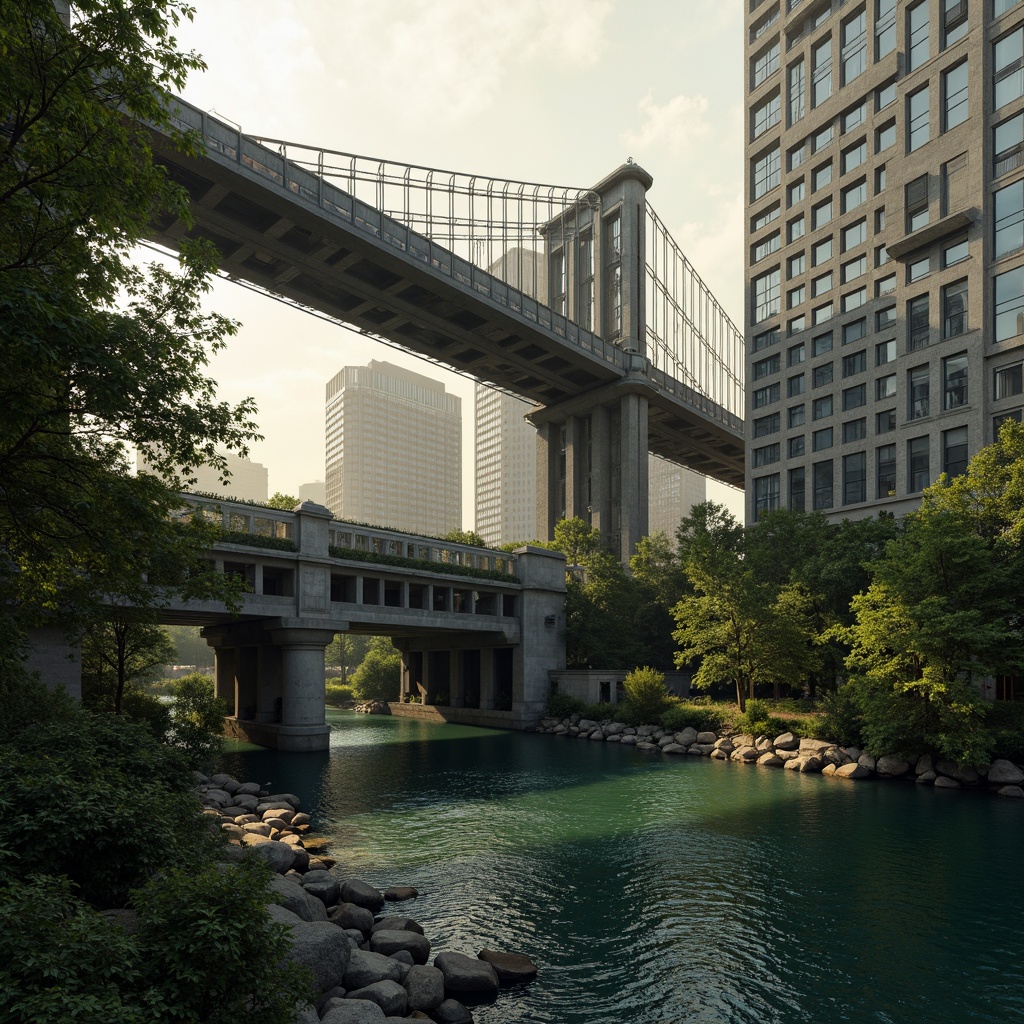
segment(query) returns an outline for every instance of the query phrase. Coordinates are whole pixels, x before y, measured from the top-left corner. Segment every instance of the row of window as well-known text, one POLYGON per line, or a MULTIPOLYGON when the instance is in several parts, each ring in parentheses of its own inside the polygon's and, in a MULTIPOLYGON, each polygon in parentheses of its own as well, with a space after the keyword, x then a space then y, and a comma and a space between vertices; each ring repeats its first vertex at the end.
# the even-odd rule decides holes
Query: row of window
MULTIPOLYGON (((816 510, 830 510, 836 505, 835 459, 812 463, 809 475, 805 466, 793 467, 787 471, 788 508, 793 511, 805 511, 810 497, 810 506, 816 510)), ((862 451, 841 456, 840 498, 841 505, 857 504, 868 500, 868 452, 862 451)), ((932 476, 931 457, 931 439, 926 435, 906 441, 906 493, 917 493, 930 485, 932 476)), ((968 460, 968 430, 965 425, 941 432, 941 468, 951 478, 966 472, 968 460)), ((874 497, 880 500, 897 494, 897 455, 895 442, 878 447, 875 451, 874 497)), ((765 513, 781 507, 781 473, 775 473, 753 478, 755 520, 765 513)))

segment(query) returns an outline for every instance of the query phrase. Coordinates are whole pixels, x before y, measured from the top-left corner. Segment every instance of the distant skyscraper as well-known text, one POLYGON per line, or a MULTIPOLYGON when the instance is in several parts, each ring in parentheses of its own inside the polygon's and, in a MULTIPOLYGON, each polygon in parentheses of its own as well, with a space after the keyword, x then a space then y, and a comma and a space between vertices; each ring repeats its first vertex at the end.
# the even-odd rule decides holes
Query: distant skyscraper
POLYGON ((478 384, 475 393, 475 531, 491 545, 534 539, 536 531, 536 429, 523 418, 532 405, 517 398, 478 384))
MULTIPOLYGON (((227 455, 226 460, 231 476, 227 485, 222 485, 217 471, 207 466, 198 467, 191 475, 196 476, 196 483, 189 485, 189 491, 213 493, 226 497, 259 502, 266 502, 269 496, 268 483, 268 470, 261 464, 233 455, 227 455)), ((141 471, 150 471, 150 466, 141 450, 137 455, 137 468, 141 471)))
POLYGON ((664 532, 673 541, 682 518, 689 515, 692 506, 706 500, 706 477, 655 456, 649 456, 649 534, 664 532))
POLYGON ((442 383, 393 364, 374 360, 364 367, 346 366, 326 386, 326 504, 338 518, 436 536, 461 527, 461 399, 446 392, 442 383))
POLYGON ((326 484, 323 480, 305 483, 300 485, 298 493, 299 502, 308 500, 321 505, 326 505, 326 484))

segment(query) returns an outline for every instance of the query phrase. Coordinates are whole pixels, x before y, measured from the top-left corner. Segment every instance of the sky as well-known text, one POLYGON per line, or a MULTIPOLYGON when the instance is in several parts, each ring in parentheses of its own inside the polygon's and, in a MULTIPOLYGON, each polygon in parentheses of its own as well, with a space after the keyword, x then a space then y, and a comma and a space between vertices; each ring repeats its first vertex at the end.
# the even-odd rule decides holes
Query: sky
MULTIPOLYGON (((743 315, 743 5, 719 0, 411 0, 195 0, 195 19, 177 30, 179 46, 202 54, 209 68, 190 77, 183 97, 256 135, 391 160, 497 177, 586 188, 632 157, 654 177, 649 200, 705 282, 738 325, 743 315)), ((225 401, 254 396, 263 440, 252 445, 251 458, 268 466, 270 491, 296 494, 300 484, 324 478, 324 391, 327 380, 343 367, 382 358, 434 377, 463 399, 463 526, 473 522, 473 381, 226 281, 217 282, 207 305, 242 322, 239 332, 209 366, 225 401)), ((743 513, 738 493, 709 483, 709 495, 743 513)))

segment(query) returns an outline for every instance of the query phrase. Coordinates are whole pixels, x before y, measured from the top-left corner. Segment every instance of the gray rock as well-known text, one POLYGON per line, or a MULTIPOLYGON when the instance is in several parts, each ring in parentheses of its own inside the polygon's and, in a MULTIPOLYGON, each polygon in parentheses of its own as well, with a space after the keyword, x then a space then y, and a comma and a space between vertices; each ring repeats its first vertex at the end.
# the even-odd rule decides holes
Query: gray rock
POLYGON ((1021 799, 1024 798, 1024 789, 1020 786, 1011 784, 1003 786, 997 791, 998 795, 1005 797, 1021 799))
POLYGON ((960 766, 949 760, 939 760, 935 766, 936 772, 956 780, 965 785, 976 785, 980 780, 980 774, 973 768, 969 766, 960 766))
POLYGON ((896 755, 884 755, 877 759, 875 769, 878 775, 886 777, 898 777, 904 775, 909 771, 910 765, 904 760, 896 755))
POLYGON ((399 902, 413 899, 419 896, 419 892, 414 886, 400 885, 388 887, 383 894, 386 901, 393 902, 399 902))
POLYGON ((316 1007, 308 1004, 301 1006, 297 1004, 294 1020, 294 1024, 320 1024, 320 1017, 316 1007))
POLYGON ((258 784, 249 782, 250 783, 242 783, 238 788, 236 795, 241 794, 255 796, 259 794, 261 788, 258 784))
POLYGON ((433 1020, 439 1024, 472 1024, 473 1018, 469 1009, 455 999, 445 999, 434 1011, 433 1020))
POLYGON ((290 824, 295 812, 291 807, 271 809, 263 811, 261 816, 263 821, 273 820, 277 820, 281 821, 286 825, 290 824))
POLYGON ((303 919, 293 912, 280 905, 275 903, 267 904, 267 911, 268 915, 274 922, 286 925, 290 927, 296 925, 304 923, 303 919))
POLYGON ((767 737, 761 736, 755 740, 754 745, 758 751, 762 753, 769 752, 774 752, 774 744, 767 737))
POLYGON ((320 995, 316 1001, 316 1008, 319 1014, 324 1014, 330 1008, 327 1004, 332 999, 343 1000, 347 991, 341 986, 335 986, 320 995))
POLYGON ((389 959, 392 959, 399 963, 410 967, 415 965, 415 961, 411 953, 407 950, 399 950, 394 953, 389 955, 389 959))
POLYGON ((501 985, 508 985, 530 981, 537 976, 538 967, 527 955, 484 949, 479 952, 478 958, 488 963, 493 967, 501 985))
POLYGON ((321 1024, 378 1024, 385 1019, 385 1013, 377 1004, 369 1000, 346 1000, 338 1000, 338 1004, 332 1007, 321 1020, 321 1024))
POLYGON ((301 825, 311 825, 311 819, 310 815, 303 812, 295 812, 290 820, 293 827, 297 827, 301 825))
POLYGON ((918 760, 914 770, 916 775, 920 776, 930 772, 934 772, 934 761, 931 755, 923 755, 918 760))
POLYGON ((937 777, 937 773, 933 771, 927 771, 917 775, 916 782, 919 784, 929 784, 934 782, 937 777))
POLYGON ((340 895, 342 901, 352 903, 365 908, 374 913, 378 912, 384 905, 384 896, 379 890, 365 882, 357 879, 349 879, 342 884, 340 895))
POLYGON ((307 894, 301 885, 287 878, 276 875, 270 881, 268 887, 269 897, 274 903, 284 907, 305 921, 328 921, 326 909, 320 901, 307 894))
POLYGON ((252 854, 265 860, 273 870, 279 874, 283 874, 291 868, 295 860, 295 854, 291 847, 286 844, 275 841, 267 841, 252 847, 252 854))
POLYGON ((216 804, 222 807, 226 807, 232 804, 232 796, 224 790, 216 789, 208 789, 203 795, 203 802, 209 804, 216 804))
POLYGON ((723 760, 729 760, 729 754, 722 749, 714 748, 711 751, 709 756, 714 759, 723 760))
POLYGON ((857 763, 873 772, 876 770, 877 760, 874 756, 863 752, 857 759, 857 763))
POLYGON ((820 754, 834 744, 815 738, 804 738, 799 741, 799 749, 801 753, 814 754, 820 754))
POLYGON ((352 953, 348 940, 341 930, 327 922, 300 922, 291 926, 291 947, 288 958, 307 967, 312 971, 316 992, 322 992, 343 982, 352 953))
POLYGON ((698 734, 696 729, 688 726, 675 734, 675 742, 682 746, 688 747, 696 743, 698 734))
POLYGON ((758 757, 757 764, 768 767, 782 767, 786 762, 779 755, 772 751, 767 751, 758 757))
POLYGON ((298 809, 301 805, 301 801, 299 797, 292 793, 277 793, 267 795, 262 802, 269 803, 274 803, 278 802, 283 803, 294 809, 298 809))
POLYGON ((799 770, 804 773, 810 773, 821 772, 824 765, 824 761, 820 756, 812 754, 806 757, 802 757, 798 759, 800 766, 799 770))
POLYGON ((624 723, 620 722, 610 722, 604 728, 605 736, 619 735, 624 731, 626 727, 624 723))
POLYGON ((868 778, 872 773, 868 768, 856 761, 852 761, 836 768, 834 775, 837 777, 854 781, 868 778))
POLYGON ((342 982, 348 990, 360 989, 384 980, 397 982, 401 976, 401 965, 388 957, 377 953, 361 950, 352 950, 342 982))
POLYGON ((660 749, 656 743, 641 740, 634 745, 635 749, 650 752, 654 752, 660 749))
POLYGON ((723 751, 725 754, 729 754, 736 748, 731 738, 724 737, 714 742, 714 749, 723 751))
POLYGON ((405 989, 402 985, 390 980, 384 980, 347 993, 345 999, 350 1000, 366 999, 376 1004, 384 1011, 384 1015, 403 1016, 407 1008, 407 994, 405 989))
POLYGON ((732 751, 730 756, 733 761, 744 762, 756 762, 759 756, 759 751, 752 745, 743 745, 732 751))
POLYGON ((351 944, 354 949, 361 949, 366 939, 364 933, 357 929, 342 929, 343 933, 349 938, 351 944))
POLYGON ((402 983, 408 998, 408 1009, 429 1011, 439 1006, 444 1001, 444 975, 437 968, 425 965, 413 965, 402 983))
POLYGON ((805 758, 798 755, 788 759, 785 759, 784 768, 788 770, 800 771, 805 758))
POLYGON ((621 745, 636 745, 639 740, 635 734, 624 734, 622 736, 620 741, 621 745))
POLYGON ((674 755, 679 755, 686 754, 689 748, 673 742, 671 742, 661 747, 662 753, 674 755))
POLYGON ((1008 760, 1002 759, 995 759, 989 768, 987 778, 990 783, 1008 785, 1020 785, 1024 780, 1024 772, 1019 767, 1008 760))
POLYGON ((310 858, 308 851, 301 846, 296 845, 292 845, 294 856, 293 865, 291 870, 300 874, 308 869, 310 858))
POLYGON ((294 810, 293 805, 286 801, 280 800, 271 800, 265 799, 258 803, 254 813, 262 818, 268 811, 281 811, 294 810))
POLYGON ((589 739, 592 741, 601 741, 603 742, 605 738, 604 735, 600 729, 596 729, 590 734, 589 739))
POLYGON ((374 952, 382 954, 386 957, 402 949, 406 950, 410 953, 417 964, 426 964, 430 954, 430 943, 425 937, 414 932, 402 930, 381 930, 371 934, 369 941, 370 949, 374 952))
POLYGON ((224 788, 225 784, 234 782, 237 790, 238 784, 231 775, 224 773, 218 773, 209 777, 209 784, 218 788, 224 788))
POLYGON ((828 762, 824 764, 821 770, 821 774, 824 776, 829 776, 835 774, 837 767, 836 763, 828 762))
POLYGON ((712 731, 700 731, 697 735, 695 742, 702 745, 709 744, 713 745, 717 742, 718 738, 716 734, 712 731))
POLYGON ((349 902, 342 902, 328 911, 328 920, 344 929, 356 929, 365 934, 369 933, 374 923, 373 914, 365 908, 349 902))
POLYGON ((935 788, 948 788, 952 789, 961 787, 961 783, 957 780, 943 775, 937 775, 934 782, 935 788))
POLYGON ((302 884, 305 891, 311 896, 316 898, 323 903, 326 907, 333 906, 337 903, 340 891, 339 881, 332 876, 322 879, 317 879, 311 882, 307 878, 313 872, 307 872, 302 884))
POLYGON ((488 962, 456 952, 446 951, 435 956, 434 965, 444 975, 445 992, 476 993, 496 993, 499 987, 499 979, 494 967, 488 962))
POLYGON ((390 930, 411 931, 423 935, 424 933, 422 926, 413 919, 403 916, 388 916, 374 923, 371 928, 371 933, 375 933, 382 930, 390 930))

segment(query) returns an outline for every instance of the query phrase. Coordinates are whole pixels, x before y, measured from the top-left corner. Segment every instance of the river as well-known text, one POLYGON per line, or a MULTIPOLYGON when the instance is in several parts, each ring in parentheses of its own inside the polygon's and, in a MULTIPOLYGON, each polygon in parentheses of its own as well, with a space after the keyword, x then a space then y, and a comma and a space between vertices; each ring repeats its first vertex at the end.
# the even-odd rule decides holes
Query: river
POLYGON ((422 896, 394 909, 418 919, 436 950, 449 949, 473 954, 486 947, 526 953, 541 967, 537 981, 473 1011, 480 1024, 653 1024, 657 1022, 708 1024, 923 1024, 1024 1021, 1024 807, 1012 800, 897 782, 858 783, 691 757, 669 759, 610 744, 331 711, 332 743, 329 753, 300 755, 253 749, 228 755, 228 772, 300 795, 333 845, 340 871, 378 885, 414 884, 422 896))

